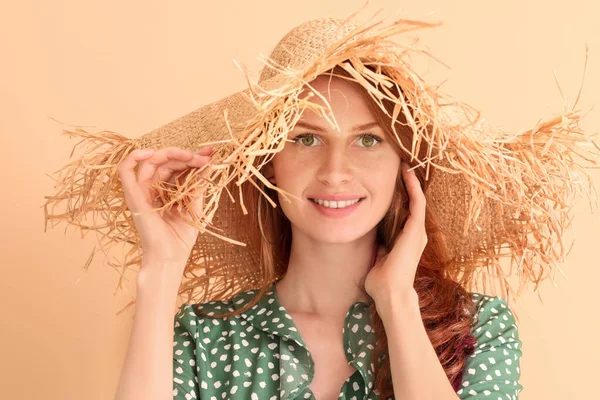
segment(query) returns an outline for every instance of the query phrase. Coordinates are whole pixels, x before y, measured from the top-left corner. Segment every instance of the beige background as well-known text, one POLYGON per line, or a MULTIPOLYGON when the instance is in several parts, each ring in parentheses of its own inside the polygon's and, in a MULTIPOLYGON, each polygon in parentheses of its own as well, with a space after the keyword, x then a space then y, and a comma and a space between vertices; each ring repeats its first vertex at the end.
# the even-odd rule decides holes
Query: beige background
MULTIPOLYGON (((82 240, 74 229, 61 226, 44 234, 43 196, 51 193, 53 182, 47 175, 65 165, 75 141, 59 134, 63 127, 50 118, 69 124, 92 126, 135 137, 209 102, 245 87, 245 82, 231 60, 235 56, 256 72, 260 64, 254 59, 259 52, 268 53, 280 37, 293 26, 315 16, 344 16, 364 4, 355 0, 252 1, 177 1, 167 5, 160 1, 116 1, 88 2, 60 0, 52 2, 31 1, 5 2, 0 7, 0 116, 2 193, 0 209, 3 228, 0 232, 2 277, 0 291, 2 308, 0 397, 15 399, 109 399, 114 395, 127 343, 133 309, 115 316, 134 296, 134 285, 114 294, 117 274, 97 258, 86 273, 82 268, 95 242, 93 234, 82 240)), ((600 8, 591 0, 515 0, 493 1, 467 0, 371 1, 368 10, 384 9, 384 16, 400 11, 407 17, 441 19, 447 24, 423 35, 423 43, 453 69, 433 68, 424 75, 437 82, 447 77, 446 91, 480 108, 494 122, 512 130, 533 126, 539 117, 547 117, 564 105, 553 78, 554 68, 571 103, 576 96, 581 80, 587 42, 590 48, 587 80, 580 104, 588 110, 600 99, 600 27, 596 21, 600 8)), ((524 353, 522 361, 522 399, 587 399, 597 396, 599 314, 596 305, 598 301, 600 223, 585 199, 579 198, 574 225, 577 242, 563 267, 569 281, 557 274, 556 287, 548 281, 542 286, 543 306, 534 294, 525 295, 513 307, 520 315, 520 331, 524 353)), ((590 130, 597 130, 600 114, 593 110, 582 125, 590 130)), ((592 173, 600 185, 600 171, 592 173)))

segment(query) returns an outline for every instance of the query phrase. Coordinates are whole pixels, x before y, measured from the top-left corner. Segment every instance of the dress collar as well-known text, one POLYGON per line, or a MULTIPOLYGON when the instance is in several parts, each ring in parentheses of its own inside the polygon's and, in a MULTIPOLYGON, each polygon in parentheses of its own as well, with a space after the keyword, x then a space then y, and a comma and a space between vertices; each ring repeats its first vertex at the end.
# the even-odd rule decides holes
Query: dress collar
MULTIPOLYGON (((279 344, 280 370, 280 399, 287 399, 301 393, 313 378, 314 374, 314 363, 309 351, 289 313, 279 302, 276 291, 276 287, 274 283, 262 299, 248 310, 240 314, 243 318, 255 328, 263 331, 273 338, 276 336, 280 338, 279 344)), ((345 353, 348 360, 360 373, 365 383, 364 388, 365 398, 374 385, 374 366, 372 360, 372 355, 377 337, 371 325, 369 304, 364 302, 355 302, 350 307, 345 318, 343 340, 345 353)), ((232 297, 232 304, 237 309, 241 308, 255 297, 259 290, 249 290, 232 297)))

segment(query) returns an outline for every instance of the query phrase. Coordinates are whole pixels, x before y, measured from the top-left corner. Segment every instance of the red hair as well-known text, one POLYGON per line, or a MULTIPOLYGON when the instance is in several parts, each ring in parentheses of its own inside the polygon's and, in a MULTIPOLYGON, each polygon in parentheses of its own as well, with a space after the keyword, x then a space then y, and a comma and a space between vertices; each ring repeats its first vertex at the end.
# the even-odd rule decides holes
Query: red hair
MULTIPOLYGON (((425 227, 428 239, 417 269, 414 286, 419 298, 419 306, 423 322, 432 345, 455 391, 460 389, 466 358, 474 352, 476 342, 471 330, 476 309, 469 293, 455 281, 447 277, 447 273, 453 266, 452 260, 448 259, 444 238, 446 234, 438 222, 432 210, 428 206, 425 218, 425 227)), ((237 315, 253 306, 267 293, 272 282, 285 274, 289 260, 292 238, 291 224, 281 210, 276 192, 258 181, 258 186, 278 205, 274 209, 254 186, 246 182, 242 185, 243 195, 250 220, 248 227, 252 231, 250 236, 260 251, 259 273, 268 285, 260 288, 255 298, 241 309, 217 316, 221 317, 237 315)), ((408 217, 408 195, 399 169, 396 182, 396 187, 390 208, 377 227, 377 242, 389 250, 401 232, 408 217)), ((375 370, 375 389, 382 399, 393 397, 393 390, 386 332, 381 318, 378 314, 374 303, 370 304, 371 324, 377 336, 373 359, 375 370)), ((413 166, 404 150, 400 147, 391 126, 391 118, 374 103, 361 85, 350 80, 360 91, 367 101, 375 118, 384 129, 388 142, 392 144, 400 157, 413 166)), ((412 148, 412 131, 403 124, 403 119, 398 117, 396 131, 405 148, 412 148)), ((428 185, 423 168, 416 168, 415 173, 426 195, 428 185)), ((327 73, 350 78, 346 72, 337 67, 327 73)), ((393 103, 383 101, 389 115, 393 112, 393 103)), ((420 159, 425 158, 427 149, 423 146, 419 151, 420 159)), ((396 88, 395 95, 402 95, 401 90, 396 88)))

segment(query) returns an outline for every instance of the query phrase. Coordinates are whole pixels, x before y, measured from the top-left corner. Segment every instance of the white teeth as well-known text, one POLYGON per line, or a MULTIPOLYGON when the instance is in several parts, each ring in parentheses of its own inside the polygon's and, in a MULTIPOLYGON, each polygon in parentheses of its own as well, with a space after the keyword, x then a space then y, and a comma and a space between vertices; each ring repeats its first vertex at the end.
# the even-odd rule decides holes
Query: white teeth
POLYGON ((341 201, 331 201, 316 199, 312 199, 312 200, 320 205, 321 205, 328 208, 344 208, 352 205, 357 203, 360 199, 341 201))

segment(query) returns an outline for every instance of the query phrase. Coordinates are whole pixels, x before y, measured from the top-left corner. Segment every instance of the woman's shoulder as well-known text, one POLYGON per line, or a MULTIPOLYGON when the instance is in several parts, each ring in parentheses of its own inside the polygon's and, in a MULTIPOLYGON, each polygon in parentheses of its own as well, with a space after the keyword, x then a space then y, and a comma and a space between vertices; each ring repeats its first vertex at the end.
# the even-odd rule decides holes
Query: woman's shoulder
POLYGON ((518 328, 512 311, 504 298, 497 296, 491 296, 478 293, 471 293, 471 297, 476 306, 477 311, 472 326, 472 333, 476 341, 474 352, 466 359, 462 384, 460 389, 457 393, 460 399, 466 399, 481 398, 476 396, 498 394, 504 394, 510 398, 517 398, 523 387, 520 382, 520 362, 522 355, 522 344, 519 337, 518 328))
POLYGON ((498 296, 493 296, 475 292, 470 292, 471 299, 474 303, 476 308, 476 314, 474 318, 473 332, 475 337, 487 336, 488 339, 492 336, 499 337, 500 340, 510 338, 514 340, 518 338, 518 330, 514 314, 506 300, 502 297, 498 296))
POLYGON ((475 305, 477 310, 477 314, 480 315, 484 314, 487 315, 501 315, 508 314, 512 315, 512 311, 507 302, 504 298, 500 296, 496 296, 488 295, 476 292, 470 292, 470 296, 472 301, 475 305))

